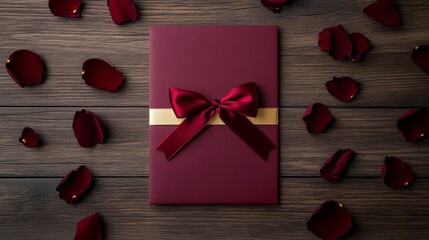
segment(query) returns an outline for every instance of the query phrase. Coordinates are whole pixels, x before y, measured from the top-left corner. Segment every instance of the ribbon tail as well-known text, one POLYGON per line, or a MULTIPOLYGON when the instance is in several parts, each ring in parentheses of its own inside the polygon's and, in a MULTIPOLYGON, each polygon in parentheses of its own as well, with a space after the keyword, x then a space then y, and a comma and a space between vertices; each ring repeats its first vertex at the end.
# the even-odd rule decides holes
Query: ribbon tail
POLYGON ((186 118, 182 123, 178 126, 157 146, 157 150, 164 152, 168 161, 172 158, 193 138, 205 127, 207 123, 214 114, 214 111, 212 107, 206 109, 198 114, 194 116, 186 118))
POLYGON ((270 151, 276 149, 276 145, 256 126, 251 122, 243 115, 234 111, 229 110, 220 108, 219 111, 219 115, 222 120, 229 128, 233 130, 235 134, 239 136, 246 144, 262 158, 265 160, 267 160, 270 151))

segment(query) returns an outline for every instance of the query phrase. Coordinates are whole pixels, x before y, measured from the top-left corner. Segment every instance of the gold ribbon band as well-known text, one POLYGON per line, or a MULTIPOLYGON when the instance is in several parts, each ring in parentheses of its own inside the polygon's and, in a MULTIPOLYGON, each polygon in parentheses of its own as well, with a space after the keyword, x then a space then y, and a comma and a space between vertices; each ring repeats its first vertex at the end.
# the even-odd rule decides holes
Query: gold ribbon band
MULTIPOLYGON (((149 125, 178 125, 184 120, 181 118, 176 118, 174 111, 170 108, 149 108, 149 125)), ((278 108, 259 108, 257 116, 255 118, 247 117, 253 124, 258 125, 278 125, 278 108)), ((216 113, 214 117, 209 120, 208 125, 224 125, 223 121, 222 121, 217 113, 216 113)))

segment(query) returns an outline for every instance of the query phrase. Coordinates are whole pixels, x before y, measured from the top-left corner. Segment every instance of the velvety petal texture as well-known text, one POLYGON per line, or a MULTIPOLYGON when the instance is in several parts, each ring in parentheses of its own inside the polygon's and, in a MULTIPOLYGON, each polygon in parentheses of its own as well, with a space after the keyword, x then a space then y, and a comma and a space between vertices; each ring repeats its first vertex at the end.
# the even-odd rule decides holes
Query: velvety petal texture
POLYGON ((309 133, 319 133, 323 132, 334 119, 329 110, 326 106, 320 103, 315 103, 308 108, 304 114, 303 120, 307 129, 309 133))
POLYGON ((363 12, 371 18, 384 25, 390 27, 396 27, 400 25, 400 16, 398 8, 394 1, 395 0, 377 0, 377 1, 371 4, 364 9, 363 12))
POLYGON ((99 143, 103 143, 104 139, 104 127, 102 119, 94 113, 83 109, 82 111, 77 111, 74 116, 73 127, 74 134, 80 146, 85 147, 92 147, 99 143))
POLYGON ((44 71, 44 67, 43 62, 40 56, 32 51, 26 50, 18 50, 9 57, 6 62, 6 69, 8 73, 16 83, 20 85, 21 87, 25 87, 31 85, 37 85, 41 83, 44 71))
POLYGON ((80 166, 77 170, 74 170, 67 174, 59 183, 55 189, 59 192, 59 197, 64 200, 68 203, 73 203, 79 200, 88 189, 90 187, 92 180, 92 175, 90 169, 84 166, 80 166))
POLYGON ((342 25, 337 25, 330 27, 326 28, 319 33, 319 41, 318 41, 321 51, 325 52, 329 52, 329 53, 335 60, 339 60, 348 59, 352 54, 352 44, 348 37, 346 32, 342 25))
POLYGON ((80 17, 79 9, 80 7, 81 1, 79 0, 49 0, 49 7, 53 15, 61 17, 75 18, 80 17))
POLYGON ((353 34, 349 34, 348 37, 352 44, 353 48, 352 53, 350 59, 352 61, 360 61, 365 53, 370 49, 370 45, 369 41, 365 36, 360 33, 351 33, 353 34))
POLYGON ((102 238, 102 227, 101 220, 100 216, 98 212, 95 213, 81 220, 77 223, 75 236, 74 240, 101 240, 102 238))
POLYGON ((281 10, 282 6, 286 4, 289 1, 287 0, 261 0, 261 2, 266 8, 275 13, 277 13, 281 12, 281 10))
POLYGON ((38 134, 36 134, 32 128, 31 128, 28 127, 24 128, 21 134, 19 141, 20 142, 25 146, 29 148, 35 148, 38 146, 40 138, 39 138, 38 134))
POLYGON ((348 232, 352 226, 352 217, 347 210, 347 209, 340 204, 334 201, 327 201, 320 206, 312 215, 310 219, 307 222, 307 228, 320 238, 326 240, 333 240, 338 239, 348 232))
POLYGON ((382 167, 382 177, 386 186, 393 188, 402 188, 406 187, 414 181, 414 174, 410 169, 401 159, 394 157, 386 157, 384 163, 382 167))
POLYGON ((423 69, 426 73, 429 73, 429 45, 421 45, 414 48, 414 49, 412 53, 412 58, 416 65, 423 69))
POLYGON ((322 167, 320 170, 321 176, 325 179, 331 182, 336 182, 340 180, 343 176, 345 171, 348 166, 350 161, 354 158, 355 152, 349 149, 344 149, 346 150, 339 150, 337 151, 333 154, 324 162, 322 167))
POLYGON ((400 117, 397 123, 397 126, 400 131, 402 135, 407 141, 414 142, 420 139, 429 133, 429 111, 425 108, 421 108, 417 109, 413 109, 406 112, 400 117))
POLYGON ((325 85, 329 93, 339 100, 344 102, 348 102, 352 100, 357 94, 359 90, 359 89, 358 85, 356 81, 349 77, 343 77, 339 78, 333 77, 333 79, 325 83, 325 85))
POLYGON ((352 61, 358 61, 362 59, 364 53, 366 53, 370 49, 370 45, 369 41, 365 36, 360 33, 356 33, 348 34, 345 30, 342 25, 337 25, 330 27, 326 28, 319 33, 319 38, 318 43, 320 48, 322 52, 327 52, 336 60, 341 60, 348 59, 352 61))
POLYGON ((82 77, 87 85, 92 87, 110 92, 116 92, 121 84, 123 83, 124 79, 124 75, 113 67, 108 63, 103 60, 99 59, 90 59, 85 61, 82 68, 82 77))
POLYGON ((131 22, 135 22, 138 16, 134 1, 135 0, 109 0, 107 1, 110 13, 113 21, 116 25, 120 25, 124 23, 131 22))

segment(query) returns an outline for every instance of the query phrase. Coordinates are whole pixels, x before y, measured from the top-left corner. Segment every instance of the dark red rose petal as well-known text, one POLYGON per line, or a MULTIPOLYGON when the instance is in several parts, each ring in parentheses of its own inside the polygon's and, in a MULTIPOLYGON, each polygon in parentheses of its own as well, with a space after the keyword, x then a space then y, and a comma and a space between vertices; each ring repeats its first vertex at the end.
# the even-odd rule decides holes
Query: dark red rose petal
POLYGON ((95 213, 79 221, 76 227, 76 232, 74 240, 101 240, 102 238, 102 228, 100 216, 98 212, 95 213))
POLYGON ((34 148, 38 146, 40 140, 38 134, 36 134, 32 128, 27 127, 25 128, 24 128, 21 134, 19 141, 20 142, 25 146, 29 148, 34 148))
POLYGON ((326 28, 319 33, 319 39, 318 43, 322 52, 329 52, 332 57, 336 60, 340 60, 347 59, 352 56, 352 44, 348 37, 346 32, 342 25, 338 25, 326 28))
POLYGON ((322 52, 330 52, 331 46, 331 35, 329 31, 325 29, 319 33, 319 37, 318 44, 322 52))
POLYGON ((90 86, 95 88, 100 89, 111 92, 116 92, 121 84, 123 83, 124 79, 124 75, 109 64, 103 60, 99 59, 90 59, 85 61, 82 68, 82 77, 85 81, 86 84, 90 86))
POLYGON ((22 87, 25 87, 31 85, 37 85, 42 82, 43 70, 43 62, 39 55, 31 51, 27 50, 18 50, 11 55, 6 62, 6 69, 9 74, 15 81, 18 84, 22 87))
POLYGON ((406 112, 400 117, 397 123, 397 126, 401 133, 404 138, 408 141, 413 142, 418 140, 422 138, 425 134, 429 133, 429 111, 423 107, 418 109, 413 109, 406 112))
POLYGON ((412 58, 416 65, 423 69, 426 73, 429 73, 429 45, 421 45, 413 49, 412 58))
POLYGON ((351 150, 350 149, 346 149, 344 150, 339 150, 329 157, 324 163, 320 171, 322 177, 327 180, 331 182, 336 182, 340 180, 344 174, 345 171, 349 163, 354 157, 355 153, 351 150))
POLYGON ((400 20, 399 11, 397 6, 394 1, 395 0, 377 0, 377 1, 371 4, 364 9, 363 12, 373 19, 386 26, 390 27, 394 27, 399 26, 400 22, 400 20))
POLYGON ((116 25, 120 25, 127 22, 135 22, 138 16, 136 8, 134 2, 134 0, 108 0, 107 2, 111 16, 113 21, 116 25))
POLYGON ((334 240, 340 238, 350 230, 352 225, 352 217, 347 210, 347 209, 340 204, 334 201, 328 201, 324 203, 317 209, 313 213, 311 217, 307 222, 307 226, 308 230, 313 232, 316 235, 322 239, 329 240, 334 240))
POLYGON ((56 188, 59 193, 59 197, 64 200, 68 203, 73 203, 79 200, 88 189, 91 185, 92 177, 90 169, 84 166, 80 166, 76 171, 74 170, 67 174, 59 183, 56 188))
POLYGON ((360 33, 351 33, 353 34, 349 34, 348 36, 352 44, 353 48, 351 57, 351 61, 357 61, 361 60, 362 57, 364 53, 365 53, 369 50, 370 46, 369 40, 363 35, 360 33))
POLYGON ((308 108, 304 114, 303 120, 307 129, 309 133, 320 133, 324 131, 325 129, 334 119, 329 110, 326 106, 320 103, 315 103, 308 108))
POLYGON ((73 130, 76 138, 80 146, 85 147, 92 147, 99 143, 103 143, 104 137, 104 127, 102 119, 94 113, 89 111, 82 110, 75 113, 73 124, 73 130))
POLYGON ((61 17, 75 18, 80 17, 79 9, 81 4, 80 0, 49 0, 49 7, 53 15, 61 17))
POLYGON ((329 93, 339 100, 344 102, 348 102, 352 100, 356 95, 359 89, 358 85, 356 81, 349 77, 343 77, 339 78, 333 77, 333 79, 325 83, 325 85, 329 93))
POLYGON ((401 159, 394 157, 386 157, 384 163, 382 167, 382 177, 386 186, 393 188, 403 188, 411 184, 414 180, 414 174, 409 168, 401 159))
POLYGON ((281 7, 289 1, 287 0, 261 0, 261 2, 266 8, 275 13, 279 13, 281 11, 281 7))

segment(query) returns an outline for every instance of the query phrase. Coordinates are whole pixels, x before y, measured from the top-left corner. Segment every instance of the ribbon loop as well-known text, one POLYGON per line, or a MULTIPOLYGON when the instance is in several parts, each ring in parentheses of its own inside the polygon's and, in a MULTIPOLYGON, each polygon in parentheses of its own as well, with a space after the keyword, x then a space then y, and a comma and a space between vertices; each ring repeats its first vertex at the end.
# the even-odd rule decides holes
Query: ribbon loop
POLYGON ((186 117, 186 119, 177 127, 158 145, 157 149, 164 152, 168 161, 205 127, 217 111, 221 119, 224 123, 252 149, 261 157, 266 160, 270 151, 276 148, 274 144, 262 131, 246 118, 245 116, 256 117, 258 109, 258 98, 256 84, 252 82, 235 87, 224 96, 220 101, 215 99, 210 101, 199 93, 176 88, 169 88, 170 103, 177 118, 186 117))
POLYGON ((175 88, 169 88, 169 97, 171 105, 175 114, 177 118, 187 117, 200 112, 211 105, 209 101, 205 97, 200 94, 196 92, 175 88))
POLYGON ((238 112, 244 115, 251 117, 256 117, 258 109, 259 102, 257 88, 255 82, 251 82, 232 88, 221 100, 221 108, 227 109, 238 112))

